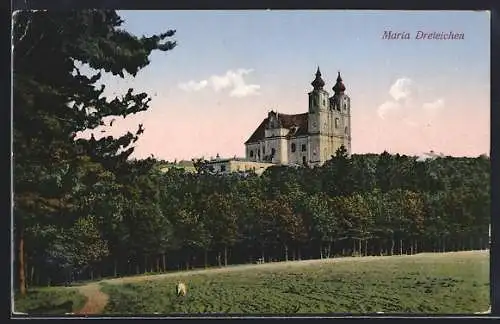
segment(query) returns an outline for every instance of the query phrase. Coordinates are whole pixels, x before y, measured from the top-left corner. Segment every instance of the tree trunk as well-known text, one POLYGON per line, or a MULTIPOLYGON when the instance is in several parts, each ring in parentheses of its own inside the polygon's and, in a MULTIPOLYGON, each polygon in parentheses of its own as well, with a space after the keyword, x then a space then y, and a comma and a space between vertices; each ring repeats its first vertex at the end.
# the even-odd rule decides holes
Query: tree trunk
POLYGON ((160 271, 160 259, 157 255, 156 262, 156 272, 159 273, 160 271))
POLYGON ((333 257, 332 250, 333 250, 332 248, 334 243, 331 241, 330 240, 328 251, 328 257, 331 258, 333 257))
POLYGON ((217 259, 218 263, 218 266, 221 267, 222 265, 221 257, 221 253, 222 252, 218 251, 217 259))
POLYGON ((163 267, 163 271, 166 272, 166 253, 163 253, 162 258, 163 267))
POLYGON ((147 257, 145 254, 144 259, 144 273, 148 272, 147 271, 147 257))
POLYGON ((288 261, 288 245, 285 244, 284 246, 285 250, 285 261, 288 261))
POLYGON ((320 243, 320 259, 323 259, 323 245, 324 244, 320 243))
POLYGON ((94 271, 92 267, 90 270, 90 277, 92 281, 94 278, 94 271))
POLYGON ((354 256, 356 252, 356 241, 357 240, 353 239, 353 250, 352 255, 354 256))
POLYGON ((265 252, 263 248, 262 250, 262 261, 264 264, 265 260, 265 252))
POLYGON ((446 238, 443 238, 443 247, 442 245, 443 249, 443 252, 446 252, 446 238))
POLYGON ((358 239, 359 255, 361 258, 362 254, 362 240, 360 239, 358 239))
POLYGON ((24 229, 20 226, 19 225, 18 236, 18 277, 19 291, 21 295, 25 295, 27 291, 26 285, 25 268, 24 244, 24 229))
POLYGON ((415 254, 416 254, 420 253, 418 251, 418 240, 419 239, 415 240, 415 252, 414 250, 415 254))
POLYGON ((394 255, 395 241, 393 236, 391 239, 391 250, 390 254, 391 256, 394 255))
POLYGON ((207 268, 208 266, 208 252, 205 248, 204 253, 204 267, 207 268))
POLYGON ((30 285, 34 286, 35 284, 34 285, 34 281, 35 275, 34 277, 35 271, 35 266, 33 265, 31 266, 30 281, 30 285))
POLYGON ((410 255, 413 255, 414 253, 414 240, 411 240, 410 243, 410 255))
POLYGON ((118 272, 117 269, 117 259, 115 258, 113 258, 113 267, 114 267, 113 271, 114 277, 117 277, 118 272))
POLYGON ((300 262, 301 258, 301 248, 299 247, 297 251, 298 255, 298 259, 300 262))
POLYGON ((403 240, 400 239, 400 255, 404 254, 403 253, 403 240))
POLYGON ((368 249, 368 240, 365 239, 365 251, 364 256, 367 256, 368 254, 367 247, 368 249))
POLYGON ((228 250, 227 252, 227 246, 225 246, 224 249, 224 263, 227 268, 228 263, 228 259, 227 254, 228 250))

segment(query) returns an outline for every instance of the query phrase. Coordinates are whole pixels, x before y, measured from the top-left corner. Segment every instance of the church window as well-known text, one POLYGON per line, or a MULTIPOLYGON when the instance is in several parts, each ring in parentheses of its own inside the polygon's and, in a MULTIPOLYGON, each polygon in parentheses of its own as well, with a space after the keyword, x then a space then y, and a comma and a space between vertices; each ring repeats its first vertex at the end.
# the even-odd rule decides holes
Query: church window
POLYGON ((274 156, 275 154, 275 150, 273 147, 271 150, 271 156, 274 156))
POLYGON ((295 152, 296 150, 296 145, 297 144, 293 143, 291 145, 291 152, 295 152))
POLYGON ((253 157, 254 153, 253 150, 250 150, 250 157, 253 157))
POLYGON ((345 104, 344 102, 344 110, 346 110, 347 106, 346 102, 345 104))
POLYGON ((225 165, 221 165, 220 170, 221 168, 221 172, 225 172, 226 170, 226 166, 225 165))
POLYGON ((306 145, 304 144, 302 144, 301 148, 302 152, 305 152, 306 150, 306 145))
POLYGON ((302 159, 303 164, 305 165, 307 163, 306 158, 306 156, 303 156, 302 159))
POLYGON ((263 147, 262 150, 263 155, 265 155, 265 147, 263 147))
POLYGON ((347 136, 348 132, 348 127, 345 127, 345 133, 347 136))
POLYGON ((336 118, 335 121, 335 128, 338 128, 339 126, 339 118, 336 118))
POLYGON ((324 99, 323 101, 323 105, 326 105, 326 101, 324 99))

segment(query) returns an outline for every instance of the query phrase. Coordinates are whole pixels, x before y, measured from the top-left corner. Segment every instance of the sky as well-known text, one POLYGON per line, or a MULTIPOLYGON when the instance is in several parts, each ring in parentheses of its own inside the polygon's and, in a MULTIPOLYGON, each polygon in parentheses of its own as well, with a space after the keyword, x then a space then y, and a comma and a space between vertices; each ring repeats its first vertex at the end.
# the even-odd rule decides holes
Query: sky
POLYGON ((117 135, 136 130, 139 123, 143 123, 145 131, 137 142, 133 157, 140 158, 151 156, 171 161, 200 157, 211 158, 218 154, 222 157, 244 156, 244 143, 270 110, 291 114, 307 112, 308 97, 317 67, 321 68, 326 90, 331 93, 339 70, 351 100, 352 153, 380 153, 386 150, 391 153, 418 155, 431 151, 454 156, 476 156, 490 153, 490 20, 488 12, 360 11, 336 11, 326 10, 302 11, 245 10, 241 11, 118 11, 124 22, 122 28, 137 36, 150 36, 174 28, 177 47, 168 52, 155 52, 150 56, 151 63, 134 78, 104 77, 109 95, 116 95, 130 87, 150 94, 152 98, 149 110, 124 119, 120 118, 104 133, 94 130, 95 136, 112 134, 117 135), (463 40, 414 39, 418 31, 426 32, 463 33, 463 40), (384 31, 409 33, 411 39, 383 39, 384 31))

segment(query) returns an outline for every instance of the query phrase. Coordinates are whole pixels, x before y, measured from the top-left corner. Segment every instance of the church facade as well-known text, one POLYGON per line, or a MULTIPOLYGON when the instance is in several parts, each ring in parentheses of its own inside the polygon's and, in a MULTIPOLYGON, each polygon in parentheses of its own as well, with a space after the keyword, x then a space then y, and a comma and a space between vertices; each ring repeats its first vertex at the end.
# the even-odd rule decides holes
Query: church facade
POLYGON ((287 165, 321 165, 335 154, 336 150, 343 145, 349 154, 351 153, 351 127, 350 98, 345 92, 346 88, 339 72, 335 84, 332 89, 334 93, 332 97, 324 88, 325 84, 318 66, 315 79, 311 82, 313 89, 308 94, 308 111, 301 114, 284 114, 270 111, 267 117, 261 123, 245 143, 246 159, 251 161, 287 165))

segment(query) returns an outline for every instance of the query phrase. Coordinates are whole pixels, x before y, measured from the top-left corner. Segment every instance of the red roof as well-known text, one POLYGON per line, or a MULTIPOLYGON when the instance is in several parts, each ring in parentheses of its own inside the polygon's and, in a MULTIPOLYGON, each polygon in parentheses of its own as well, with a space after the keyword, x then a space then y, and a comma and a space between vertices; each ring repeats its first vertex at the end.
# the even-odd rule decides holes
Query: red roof
MULTIPOLYGON (((297 114, 291 115, 278 113, 278 119, 280 123, 282 128, 290 129, 287 135, 288 138, 295 137, 308 134, 308 113, 297 114)), ((268 118, 265 118, 254 132, 250 137, 244 144, 255 143, 265 139, 265 130, 268 124, 268 118)))

